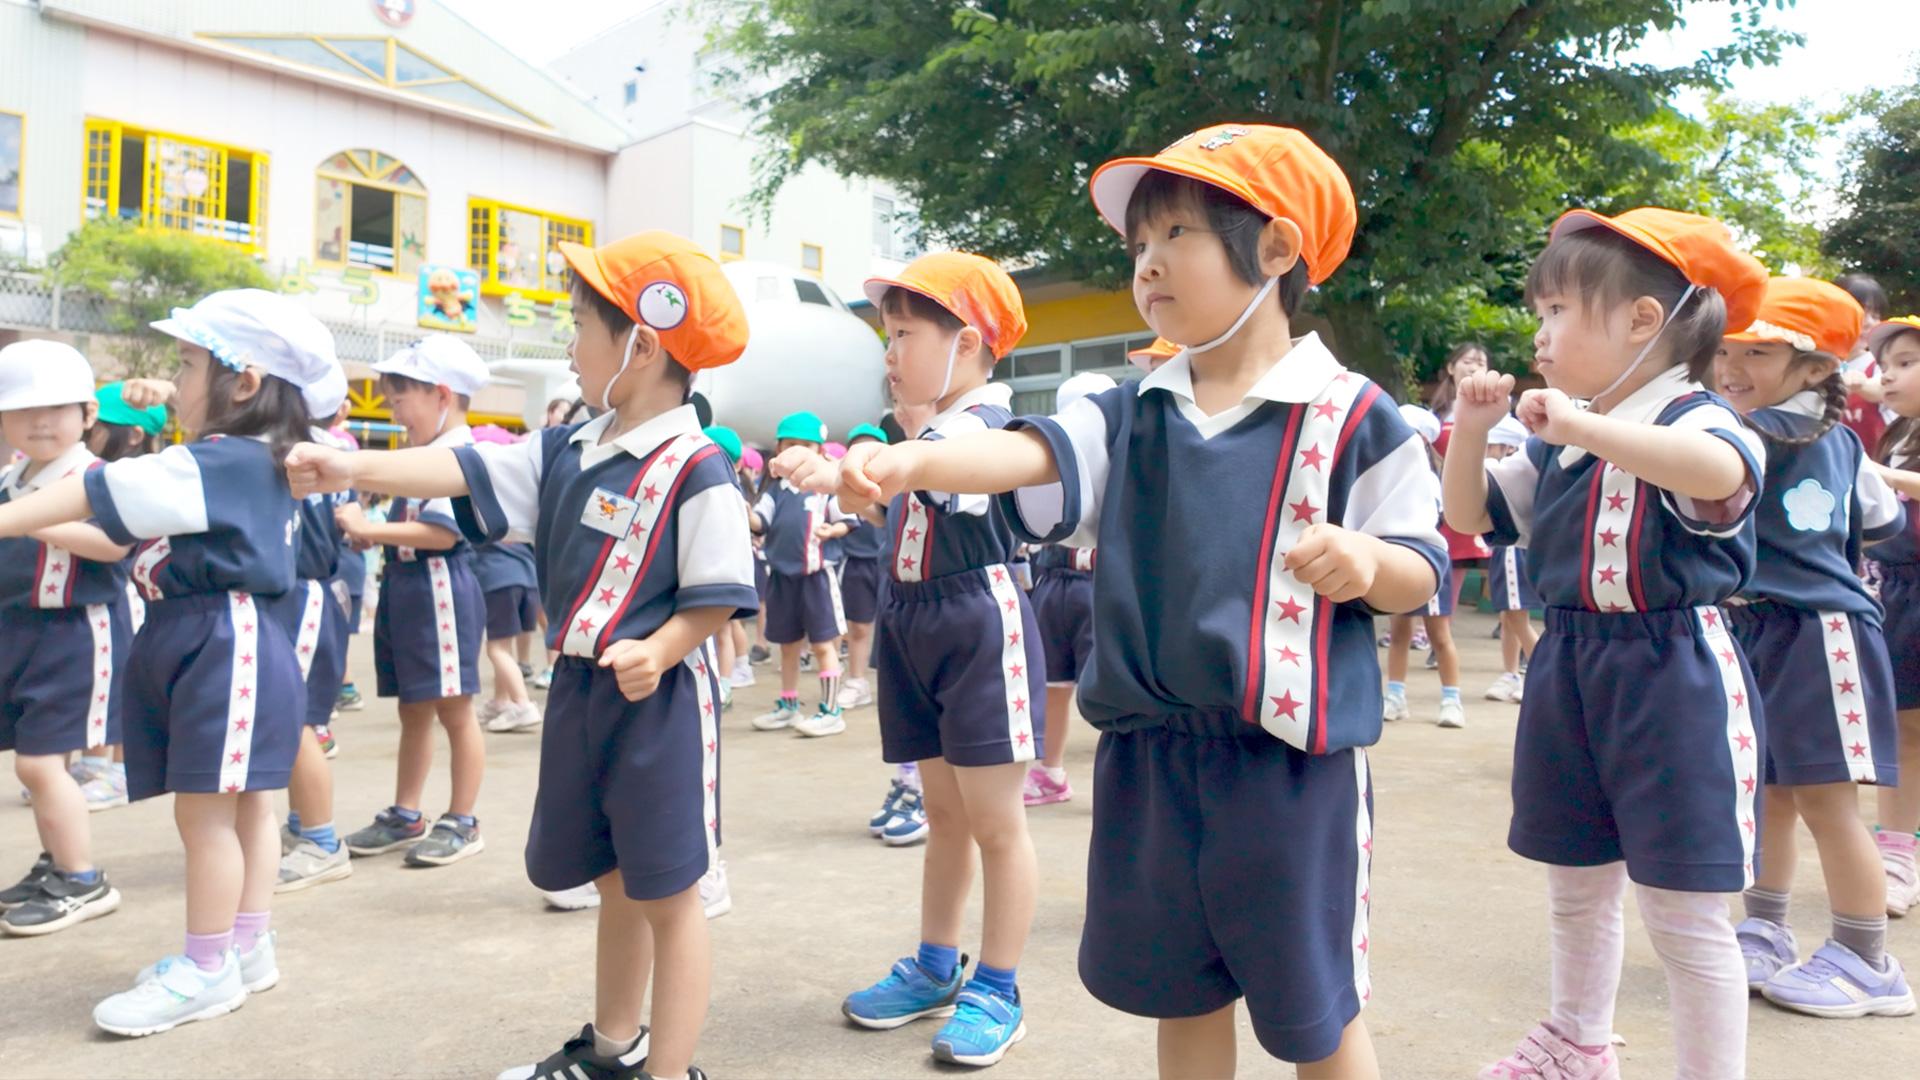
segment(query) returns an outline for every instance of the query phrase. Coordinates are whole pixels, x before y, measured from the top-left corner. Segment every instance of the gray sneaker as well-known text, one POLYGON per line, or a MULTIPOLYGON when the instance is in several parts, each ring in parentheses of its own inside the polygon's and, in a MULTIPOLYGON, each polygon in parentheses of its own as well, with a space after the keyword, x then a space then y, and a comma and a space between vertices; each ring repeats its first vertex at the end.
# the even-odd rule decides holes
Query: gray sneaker
POLYGON ((422 817, 409 822, 394 812, 394 807, 378 813, 372 824, 347 836, 344 843, 353 856, 373 856, 406 847, 420 840, 427 833, 427 824, 422 817))
POLYGON ((34 899, 40 895, 42 884, 53 871, 53 862, 50 854, 42 851, 24 878, 0 892, 0 911, 9 911, 34 899))
POLYGON ((349 851, 344 843, 339 844, 333 852, 327 852, 312 840, 303 837, 281 859, 275 893, 284 893, 302 890, 320 884, 345 878, 351 875, 352 868, 349 851))
POLYGON ((485 846, 476 821, 471 825, 463 824, 451 815, 442 815, 427 835, 410 849, 406 857, 407 864, 414 866, 440 866, 450 864, 483 851, 485 846))
POLYGON ((93 884, 83 884, 55 868, 41 882, 39 895, 0 916, 0 929, 14 936, 35 936, 49 934, 117 910, 122 896, 109 882, 104 872, 99 873, 93 884))

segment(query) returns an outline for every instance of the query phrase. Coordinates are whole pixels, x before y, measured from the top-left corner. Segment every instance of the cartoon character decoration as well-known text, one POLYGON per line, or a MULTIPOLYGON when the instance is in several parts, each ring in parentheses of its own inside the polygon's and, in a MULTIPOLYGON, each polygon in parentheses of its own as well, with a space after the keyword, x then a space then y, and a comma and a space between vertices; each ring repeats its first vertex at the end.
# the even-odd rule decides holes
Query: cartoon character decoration
POLYGON ((419 269, 418 310, 418 324, 426 328, 471 333, 477 330, 478 313, 479 277, 473 270, 427 263, 419 269))

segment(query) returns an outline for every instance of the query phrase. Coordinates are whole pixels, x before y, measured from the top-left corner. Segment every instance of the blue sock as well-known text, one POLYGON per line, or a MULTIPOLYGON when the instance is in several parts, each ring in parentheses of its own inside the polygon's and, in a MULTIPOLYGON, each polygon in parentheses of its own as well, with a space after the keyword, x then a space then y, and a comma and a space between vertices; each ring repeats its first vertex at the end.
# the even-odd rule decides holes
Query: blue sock
POLYGON ((296 834, 301 833, 300 818, 297 811, 290 810, 287 817, 287 826, 288 830, 296 834))
POLYGON ((87 871, 68 874, 68 878, 76 883, 89 886, 97 884, 100 878, 100 870, 96 868, 87 871))
POLYGON ((1001 969, 982 963, 976 966, 974 981, 984 984, 1005 997, 1012 998, 1016 995, 1016 969, 1001 969))
POLYGON ((1386 685, 1386 695, 1391 696, 1405 697, 1406 687, 1404 682, 1389 681, 1386 685))
POLYGON ((412 824, 421 820, 422 816, 420 811, 397 806, 391 808, 390 812, 408 824, 412 824))
POLYGON ((1461 698, 1461 693, 1458 687, 1443 686, 1441 689, 1441 700, 1443 703, 1448 702, 1459 702, 1461 698))
POLYGON ((469 828, 477 827, 477 817, 471 815, 449 814, 445 815, 453 819, 464 827, 469 828))
POLYGON ((943 983, 951 980, 959 961, 959 953, 957 947, 944 946, 923 942, 918 947, 917 962, 931 977, 943 983))
POLYGON ((322 849, 330 854, 338 850, 339 842, 334 827, 331 823, 326 823, 313 828, 296 830, 302 837, 314 843, 322 849))

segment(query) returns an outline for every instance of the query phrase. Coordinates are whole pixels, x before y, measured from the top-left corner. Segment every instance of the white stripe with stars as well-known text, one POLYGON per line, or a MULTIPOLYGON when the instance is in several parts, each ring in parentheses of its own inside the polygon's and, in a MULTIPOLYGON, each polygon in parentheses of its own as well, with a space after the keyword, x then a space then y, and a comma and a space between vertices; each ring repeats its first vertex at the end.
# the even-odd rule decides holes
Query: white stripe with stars
POLYGON ((1756 790, 1759 784, 1759 745, 1753 718, 1753 705, 1738 651, 1727 630, 1723 614, 1716 606, 1702 606, 1694 610, 1702 638, 1713 655, 1726 716, 1726 733, 1734 781, 1732 806, 1735 828, 1741 838, 1746 887, 1753 885, 1753 858, 1758 825, 1755 815, 1756 790))
POLYGON ((666 502, 682 470, 705 442, 703 437, 684 435, 675 437, 647 466, 635 498, 636 509, 627 534, 612 545, 588 594, 575 611, 563 637, 561 651, 566 655, 590 659, 595 657, 595 643, 609 621, 614 620, 639 582, 649 541, 666 508, 666 502))
POLYGON ((1845 612, 1822 612, 1817 614, 1822 626, 1823 645, 1840 745, 1850 778, 1857 783, 1877 783, 1872 744, 1867 718, 1857 642, 1851 618, 1845 612))
POLYGON ((235 793, 247 790, 257 709, 259 651, 258 612, 251 596, 240 592, 228 593, 228 616, 233 638, 229 701, 218 782, 220 792, 235 793))
POLYGON ((979 571, 987 575, 991 596, 998 608, 1002 631, 1000 660, 1005 697, 1009 745, 1015 762, 1031 761, 1035 756, 1031 707, 1028 692, 1030 684, 1026 668, 1027 652, 1021 640, 1023 624, 1019 590, 1010 568, 1003 564, 993 564, 979 571))

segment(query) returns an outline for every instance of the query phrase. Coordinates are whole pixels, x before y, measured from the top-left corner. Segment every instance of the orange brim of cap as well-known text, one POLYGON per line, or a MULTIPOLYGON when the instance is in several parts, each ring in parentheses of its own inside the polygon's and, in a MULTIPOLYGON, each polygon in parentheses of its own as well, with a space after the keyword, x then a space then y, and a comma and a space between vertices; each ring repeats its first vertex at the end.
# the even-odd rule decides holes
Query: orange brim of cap
POLYGON ((631 316, 629 305, 618 298, 610 286, 606 273, 593 249, 577 242, 559 241, 556 247, 576 275, 597 293, 631 316))
POLYGON ((924 287, 899 279, 879 277, 868 278, 863 284, 863 293, 876 310, 880 308, 883 298, 889 289, 900 288, 921 295, 934 302, 964 323, 966 319, 958 312, 954 311, 948 300, 928 292, 924 287))
POLYGON ((1641 246, 1685 273, 1685 261, 1660 238, 1630 222, 1622 222, 1590 211, 1577 209, 1566 212, 1554 225, 1549 238, 1555 240, 1569 231, 1595 227, 1605 228, 1641 246))

